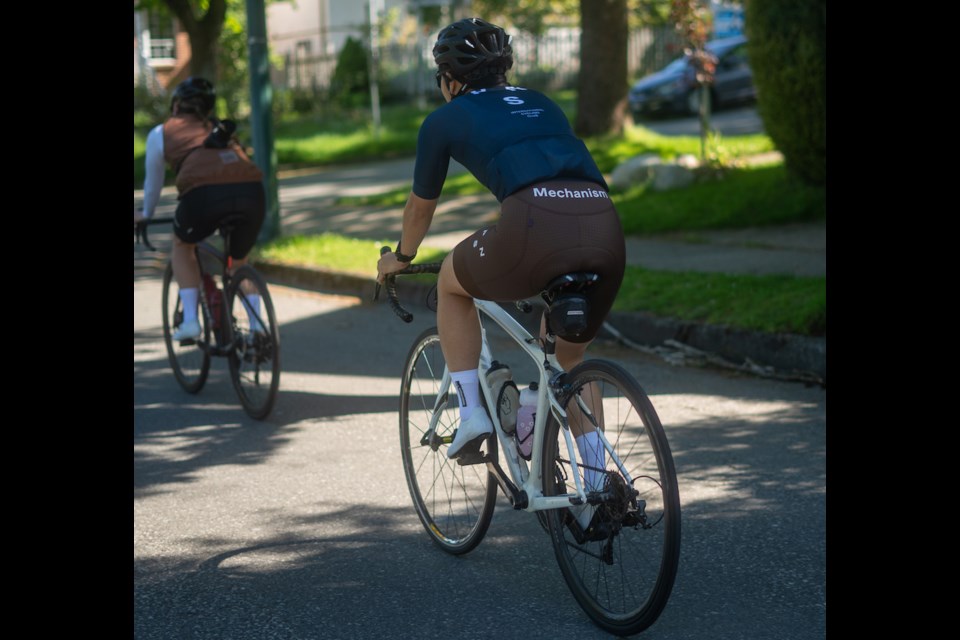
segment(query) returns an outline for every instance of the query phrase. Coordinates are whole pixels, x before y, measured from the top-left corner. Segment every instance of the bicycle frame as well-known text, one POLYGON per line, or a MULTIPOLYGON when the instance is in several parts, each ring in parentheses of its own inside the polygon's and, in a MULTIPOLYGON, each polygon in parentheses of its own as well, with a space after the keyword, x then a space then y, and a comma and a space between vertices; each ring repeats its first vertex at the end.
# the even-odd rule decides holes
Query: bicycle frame
MULTIPOLYGON (((224 245, 222 249, 213 244, 208 238, 196 243, 194 251, 196 258, 201 283, 199 287, 200 311, 204 316, 207 326, 216 327, 211 309, 211 302, 208 298, 203 282, 204 275, 210 275, 216 282, 217 276, 216 271, 204 268, 204 255, 217 263, 220 272, 219 285, 221 293, 225 294, 230 284, 232 277, 230 273, 231 261, 229 254, 229 236, 221 234, 224 239, 224 245)), ((225 357, 235 345, 227 345, 223 339, 223 327, 210 331, 213 335, 213 344, 200 345, 214 357, 225 357)), ((141 227, 136 229, 137 237, 151 250, 157 250, 150 243, 146 233, 146 228, 151 225, 164 224, 173 224, 174 217, 148 219, 143 222, 141 227)), ((248 307, 245 294, 241 289, 239 293, 244 307, 248 307)), ((254 310, 254 318, 263 325, 263 318, 254 310)))
MULTIPOLYGON (((216 261, 221 270, 219 287, 221 296, 225 296, 230 283, 231 278, 225 253, 205 240, 196 244, 195 251, 201 282, 199 293, 202 301, 201 310, 205 316, 208 326, 215 327, 211 303, 207 296, 207 292, 202 279, 208 275, 216 282, 217 275, 204 267, 203 257, 207 256, 216 261)), ((216 346, 206 345, 211 350, 211 355, 220 356, 226 355, 229 350, 229 345, 223 344, 222 326, 212 331, 216 346)))
MULTIPOLYGON (((580 479, 578 452, 568 425, 566 412, 556 399, 556 390, 562 387, 564 372, 555 355, 542 348, 538 339, 534 337, 501 306, 493 301, 475 300, 475 306, 481 317, 481 329, 482 341, 479 380, 500 447, 507 461, 508 478, 496 462, 487 463, 516 510, 534 511, 561 508, 587 503, 587 497, 580 479), (505 433, 499 421, 496 403, 496 390, 490 388, 485 374, 491 365, 493 358, 482 322, 483 316, 488 317, 503 329, 535 363, 539 372, 538 396, 532 456, 529 464, 519 456, 512 437, 505 433), (555 496, 543 496, 542 460, 543 440, 548 418, 551 414, 561 424, 574 477, 576 492, 555 496)), ((431 424, 433 430, 451 383, 449 369, 445 366, 431 424)), ((602 430, 598 429, 603 446, 627 481, 634 481, 607 440, 602 430)), ((584 413, 589 414, 587 407, 579 400, 579 406, 584 413)))

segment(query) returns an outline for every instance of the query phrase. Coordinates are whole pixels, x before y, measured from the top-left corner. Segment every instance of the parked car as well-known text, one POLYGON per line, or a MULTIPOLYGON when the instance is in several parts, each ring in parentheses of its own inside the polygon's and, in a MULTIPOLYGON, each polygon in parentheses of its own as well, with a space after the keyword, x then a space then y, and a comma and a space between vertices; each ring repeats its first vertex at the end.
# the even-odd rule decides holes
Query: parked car
MULTIPOLYGON (((684 55, 669 64, 661 70, 645 77, 635 83, 628 94, 628 104, 635 121, 655 115, 694 115, 699 113, 700 89, 696 83, 694 69, 688 56, 684 55)), ((751 102, 757 98, 747 54, 747 40, 745 36, 735 36, 708 42, 705 48, 717 57, 718 61, 710 96, 712 110, 727 107, 735 104, 751 102)))

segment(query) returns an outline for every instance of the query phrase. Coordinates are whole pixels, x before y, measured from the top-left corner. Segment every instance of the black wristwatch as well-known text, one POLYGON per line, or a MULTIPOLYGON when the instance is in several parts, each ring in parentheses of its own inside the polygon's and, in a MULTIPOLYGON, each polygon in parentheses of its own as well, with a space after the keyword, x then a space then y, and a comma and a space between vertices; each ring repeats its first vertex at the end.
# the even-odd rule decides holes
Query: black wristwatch
POLYGON ((417 254, 416 251, 411 255, 408 256, 401 253, 400 250, 400 243, 398 243, 397 248, 394 252, 394 254, 398 262, 409 263, 413 261, 417 254))

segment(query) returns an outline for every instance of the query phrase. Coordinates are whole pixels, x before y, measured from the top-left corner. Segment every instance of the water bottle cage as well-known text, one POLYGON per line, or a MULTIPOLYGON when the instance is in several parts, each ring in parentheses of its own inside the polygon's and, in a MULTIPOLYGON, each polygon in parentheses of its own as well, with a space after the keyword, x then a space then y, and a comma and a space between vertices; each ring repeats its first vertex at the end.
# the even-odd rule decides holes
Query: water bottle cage
POLYGON ((534 429, 531 429, 525 437, 521 438, 519 432, 515 433, 514 436, 518 446, 518 454, 525 460, 530 461, 532 458, 532 449, 530 453, 525 453, 522 445, 524 445, 533 438, 534 433, 534 429))
POLYGON ((516 431, 517 414, 519 406, 519 390, 514 382, 508 380, 502 385, 497 398, 497 407, 501 426, 504 432, 508 435, 514 435, 516 431))

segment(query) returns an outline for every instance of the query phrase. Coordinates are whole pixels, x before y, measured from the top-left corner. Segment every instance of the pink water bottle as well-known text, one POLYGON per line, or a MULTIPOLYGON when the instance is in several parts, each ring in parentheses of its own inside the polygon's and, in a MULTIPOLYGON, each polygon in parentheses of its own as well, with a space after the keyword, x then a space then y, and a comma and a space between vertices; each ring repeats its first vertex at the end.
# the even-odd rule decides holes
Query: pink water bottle
POLYGON ((525 460, 531 460, 534 427, 536 420, 538 393, 538 384, 534 382, 520 392, 518 416, 515 436, 519 453, 525 460))

